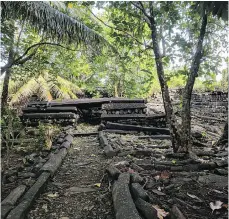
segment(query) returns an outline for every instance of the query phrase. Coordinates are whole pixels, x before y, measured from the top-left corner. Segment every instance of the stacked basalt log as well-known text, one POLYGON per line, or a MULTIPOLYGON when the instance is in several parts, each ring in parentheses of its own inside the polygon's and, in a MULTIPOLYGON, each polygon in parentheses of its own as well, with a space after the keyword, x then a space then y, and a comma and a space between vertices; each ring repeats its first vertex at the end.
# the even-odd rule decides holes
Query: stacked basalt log
POLYGON ((155 115, 147 115, 147 107, 144 100, 140 101, 139 99, 138 101, 126 103, 122 102, 102 104, 102 112, 101 119, 102 123, 106 124, 108 122, 115 122, 123 124, 142 125, 149 125, 157 127, 165 127, 166 125, 166 121, 165 114, 155 115))
POLYGON ((41 101, 37 102, 32 102, 28 103, 27 107, 22 109, 23 114, 21 118, 23 123, 25 123, 31 125, 35 125, 35 126, 39 124, 39 122, 50 123, 60 123, 65 125, 68 124, 74 124, 78 119, 78 111, 76 107, 70 107, 62 106, 54 107, 50 106, 49 102, 45 101, 41 101))

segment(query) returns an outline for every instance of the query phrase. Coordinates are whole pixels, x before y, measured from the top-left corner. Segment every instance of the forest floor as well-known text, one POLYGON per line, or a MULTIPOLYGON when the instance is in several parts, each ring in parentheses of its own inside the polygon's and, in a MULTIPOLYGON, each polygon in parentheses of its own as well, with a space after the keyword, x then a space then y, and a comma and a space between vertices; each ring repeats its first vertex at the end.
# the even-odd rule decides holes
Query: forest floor
MULTIPOLYGON (((111 189, 111 182, 104 170, 111 164, 115 165, 121 172, 138 173, 143 179, 142 187, 146 190, 150 198, 150 202, 166 212, 169 212, 175 203, 187 218, 194 219, 224 219, 228 218, 228 168, 227 163, 228 153, 227 148, 215 148, 214 144, 222 132, 224 122, 212 121, 207 122, 195 117, 192 122, 193 133, 197 138, 200 145, 193 148, 200 153, 199 162, 196 163, 184 157, 174 157, 172 154, 171 144, 170 140, 158 140, 147 138, 141 138, 142 133, 131 135, 107 134, 108 141, 111 145, 120 149, 121 153, 112 158, 106 158, 96 136, 78 137, 74 137, 74 141, 62 165, 51 181, 48 184, 45 190, 35 202, 27 217, 31 219, 35 218, 42 219, 115 219, 112 200, 111 189), (135 150, 146 150, 151 149, 150 155, 134 155, 128 152, 135 150), (216 164, 218 165, 211 168, 211 164, 216 164)), ((12 189, 21 184, 30 184, 34 183, 32 175, 26 178, 18 177, 20 170, 19 166, 23 164, 23 157, 13 152, 11 156, 10 168, 11 174, 8 173, 3 175, 4 183, 2 181, 2 200, 7 196, 12 189)), ((98 127, 84 124, 80 124, 77 128, 78 132, 87 132, 96 131, 98 127)), ((150 105, 160 111, 161 103, 156 102, 150 105)), ((44 162, 48 159, 45 152, 39 156, 44 162)), ((30 173, 29 164, 26 171, 30 173)), ((3 157, 2 161, 4 164, 5 160, 3 157)))

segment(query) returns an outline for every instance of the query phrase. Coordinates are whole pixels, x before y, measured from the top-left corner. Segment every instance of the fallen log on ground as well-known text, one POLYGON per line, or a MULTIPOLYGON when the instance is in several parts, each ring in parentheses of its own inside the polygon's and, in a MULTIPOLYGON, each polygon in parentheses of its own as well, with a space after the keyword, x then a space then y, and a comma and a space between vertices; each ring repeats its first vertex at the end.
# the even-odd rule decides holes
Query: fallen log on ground
POLYGON ((131 131, 130 130, 142 132, 147 131, 145 132, 150 132, 156 134, 168 134, 166 135, 170 134, 169 129, 165 128, 146 127, 142 126, 128 125, 127 124, 115 123, 107 122, 106 127, 108 129, 125 130, 131 131))
POLYGON ((133 201, 129 188, 130 178, 130 174, 128 173, 122 173, 114 184, 112 190, 112 195, 114 206, 115 214, 115 218, 118 219, 141 219, 133 201))

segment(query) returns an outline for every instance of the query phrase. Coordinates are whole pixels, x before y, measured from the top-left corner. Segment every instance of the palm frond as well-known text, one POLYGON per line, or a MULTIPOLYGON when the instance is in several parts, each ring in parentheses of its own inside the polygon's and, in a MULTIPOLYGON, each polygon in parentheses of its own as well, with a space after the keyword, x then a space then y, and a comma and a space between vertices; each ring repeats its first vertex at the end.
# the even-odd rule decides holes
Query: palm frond
POLYGON ((2 15, 2 19, 19 19, 28 21, 35 29, 46 34, 49 37, 54 38, 60 41, 68 40, 68 42, 74 42, 78 44, 82 42, 88 45, 98 46, 104 43, 107 44, 106 40, 97 33, 79 21, 74 19, 50 6, 50 5, 44 2, 38 1, 1 1, 2 15))
POLYGON ((31 97, 36 90, 38 89, 39 85, 35 79, 33 78, 32 78, 17 91, 13 96, 9 104, 11 106, 18 105, 22 105, 28 101, 29 97, 31 97))
POLYGON ((71 97, 71 94, 74 94, 74 96, 81 96, 83 93, 79 87, 75 84, 59 76, 57 78, 57 82, 60 84, 58 85, 67 91, 68 90, 70 91, 68 92, 71 97))
POLYGON ((39 97, 41 100, 50 101, 53 99, 51 94, 50 91, 49 87, 47 83, 47 82, 41 74, 38 78, 38 81, 37 79, 39 86, 39 88, 37 93, 39 97))

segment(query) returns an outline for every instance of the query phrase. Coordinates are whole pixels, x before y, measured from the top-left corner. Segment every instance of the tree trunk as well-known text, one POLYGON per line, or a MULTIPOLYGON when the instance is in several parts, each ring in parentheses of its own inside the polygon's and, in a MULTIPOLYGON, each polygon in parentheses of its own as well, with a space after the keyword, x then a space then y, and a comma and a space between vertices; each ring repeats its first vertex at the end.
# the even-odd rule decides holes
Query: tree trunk
POLYGON ((190 138, 191 128, 191 111, 190 113, 191 96, 196 77, 198 76, 198 72, 202 55, 203 42, 206 30, 207 22, 207 14, 205 13, 203 17, 201 26, 200 33, 196 50, 195 55, 194 55, 187 82, 183 92, 182 112, 181 117, 182 117, 181 142, 181 146, 177 145, 177 151, 181 152, 182 151, 186 152, 190 150, 191 148, 190 138))
MULTIPOLYGON (((8 92, 9 83, 11 72, 11 68, 7 68, 6 73, 5 71, 5 76, 3 86, 2 96, 1 101, 1 105, 2 113, 3 113, 6 106, 7 106, 8 92)), ((14 57, 14 53, 12 48, 10 52, 9 51, 8 63, 12 63, 14 57)))
POLYGON ((151 35, 153 43, 153 49, 155 56, 155 60, 157 69, 157 73, 160 84, 162 95, 165 110, 166 114, 167 121, 169 125, 170 133, 172 141, 172 145, 175 153, 177 145, 180 145, 180 136, 178 132, 176 122, 174 118, 173 111, 173 109, 169 93, 168 86, 165 80, 165 76, 159 46, 157 36, 157 30, 155 21, 154 16, 153 10, 151 7, 150 27, 151 31, 151 35))

